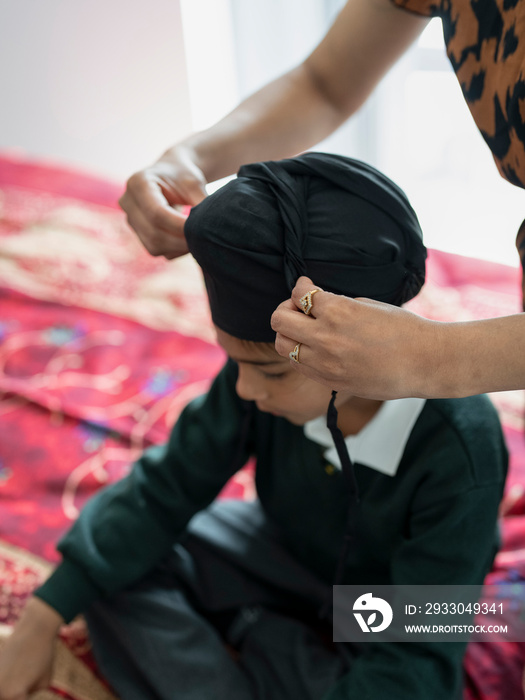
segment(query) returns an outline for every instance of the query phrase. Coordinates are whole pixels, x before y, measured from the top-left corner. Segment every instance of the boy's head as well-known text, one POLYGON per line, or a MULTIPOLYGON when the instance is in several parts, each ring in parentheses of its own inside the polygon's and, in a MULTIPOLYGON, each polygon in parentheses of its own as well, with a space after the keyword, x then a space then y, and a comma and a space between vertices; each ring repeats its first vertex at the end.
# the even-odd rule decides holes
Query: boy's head
POLYGON ((248 165, 241 168, 236 179, 208 197, 191 211, 185 227, 189 249, 203 270, 213 321, 217 327, 236 338, 261 342, 272 342, 276 336, 270 325, 271 315, 280 302, 288 298, 298 277, 304 273, 324 290, 353 297, 362 296, 399 305, 416 295, 424 281, 426 252, 417 218, 403 192, 386 177, 366 164, 341 156, 318 153, 308 153, 291 159, 248 165))
MULTIPOLYGON (((294 371, 289 362, 277 354, 273 346, 274 334, 270 325, 271 314, 281 301, 288 298, 297 278, 302 274, 309 275, 322 289, 349 296, 363 296, 399 305, 417 294, 424 280, 426 254, 417 218, 403 192, 383 175, 365 164, 341 156, 309 153, 292 159, 242 166, 238 178, 207 198, 192 210, 185 227, 189 248, 202 267, 219 342, 239 368, 237 391, 241 398, 255 402, 260 410, 282 416, 296 424, 302 424, 326 412, 331 391, 294 371)), ((348 400, 348 396, 339 394, 339 405, 348 400)))

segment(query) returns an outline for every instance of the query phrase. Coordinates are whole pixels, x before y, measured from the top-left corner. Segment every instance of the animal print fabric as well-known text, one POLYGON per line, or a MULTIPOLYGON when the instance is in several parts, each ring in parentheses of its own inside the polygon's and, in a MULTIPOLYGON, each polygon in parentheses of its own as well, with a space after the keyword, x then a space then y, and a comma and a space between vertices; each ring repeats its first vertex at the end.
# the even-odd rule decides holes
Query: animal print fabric
POLYGON ((468 106, 481 133, 492 152, 501 175, 514 185, 525 187, 525 0, 391 0, 396 6, 422 15, 440 17, 442 21, 447 54, 456 74, 468 106))

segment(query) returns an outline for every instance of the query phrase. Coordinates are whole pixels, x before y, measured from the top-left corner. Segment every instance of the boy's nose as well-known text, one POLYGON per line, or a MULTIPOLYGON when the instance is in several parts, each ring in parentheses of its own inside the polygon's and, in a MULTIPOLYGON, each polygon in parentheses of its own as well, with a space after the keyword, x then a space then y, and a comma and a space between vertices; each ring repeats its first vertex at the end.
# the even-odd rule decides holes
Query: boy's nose
POLYGON ((235 390, 241 399, 251 401, 263 400, 267 398, 268 393, 265 387, 264 378, 259 376, 255 369, 239 365, 239 372, 235 390))

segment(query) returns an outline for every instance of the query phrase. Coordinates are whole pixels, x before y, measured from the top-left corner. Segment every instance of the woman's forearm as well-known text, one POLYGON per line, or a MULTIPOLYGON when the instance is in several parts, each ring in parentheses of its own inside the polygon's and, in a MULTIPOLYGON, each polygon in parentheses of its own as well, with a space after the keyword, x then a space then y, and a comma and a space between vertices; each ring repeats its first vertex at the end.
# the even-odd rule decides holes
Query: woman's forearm
POLYGON ((329 135, 360 107, 389 68, 423 30, 428 20, 398 9, 388 0, 349 0, 324 38, 302 64, 270 83, 245 100, 227 116, 209 129, 191 136, 178 145, 190 150, 192 160, 203 172, 208 182, 233 173, 244 163, 291 156, 309 148, 329 135))
POLYGON ((287 157, 307 149, 327 136, 345 121, 346 116, 330 103, 318 89, 304 64, 301 65, 270 83, 244 101, 234 110, 211 128, 190 136, 175 148, 185 147, 191 152, 193 161, 203 172, 208 183, 236 172, 243 163, 287 157))
POLYGON ((520 389, 525 389, 525 354, 522 349, 525 344, 525 314, 518 314, 511 316, 469 322, 440 324, 436 355, 436 365, 432 368, 432 352, 420 369, 421 395, 436 397, 460 397, 481 393, 520 389))
POLYGON ((244 101, 228 115, 208 129, 190 136, 167 150, 158 161, 131 176, 120 202, 129 223, 150 253, 174 258, 187 252, 184 231, 185 216, 176 209, 182 205, 196 206, 206 195, 205 184, 237 172, 241 164, 263 160, 284 158, 308 149, 331 133, 359 108, 384 74, 426 26, 427 20, 397 8, 388 0, 349 0, 323 40, 302 64, 267 85, 244 101))

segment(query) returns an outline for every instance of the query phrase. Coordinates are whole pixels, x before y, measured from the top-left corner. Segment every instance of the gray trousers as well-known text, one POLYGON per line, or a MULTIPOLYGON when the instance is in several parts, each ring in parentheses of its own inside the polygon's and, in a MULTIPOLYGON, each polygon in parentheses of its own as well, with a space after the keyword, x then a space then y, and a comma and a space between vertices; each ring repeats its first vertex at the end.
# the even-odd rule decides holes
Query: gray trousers
POLYGON ((192 520, 183 538, 166 561, 136 585, 92 606, 86 615, 95 656, 102 671, 122 700, 319 700, 348 668, 351 659, 348 645, 329 646, 331 627, 326 627, 326 639, 321 633, 316 613, 333 590, 292 558, 280 542, 277 530, 265 517, 259 503, 229 501, 216 503, 192 520), (236 661, 227 647, 236 649, 236 661))

